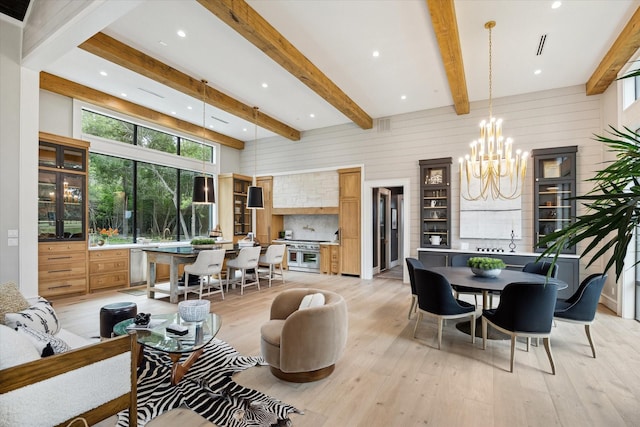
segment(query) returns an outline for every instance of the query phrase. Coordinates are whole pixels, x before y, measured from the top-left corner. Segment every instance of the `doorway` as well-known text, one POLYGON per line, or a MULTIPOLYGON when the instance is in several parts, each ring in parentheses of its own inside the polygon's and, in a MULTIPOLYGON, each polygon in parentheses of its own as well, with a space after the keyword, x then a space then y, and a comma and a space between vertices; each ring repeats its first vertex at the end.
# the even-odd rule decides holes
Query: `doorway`
POLYGON ((403 258, 402 254, 403 240, 403 187, 374 187, 371 196, 372 218, 372 271, 375 276, 399 266, 399 277, 402 278, 402 264, 398 261, 403 258))

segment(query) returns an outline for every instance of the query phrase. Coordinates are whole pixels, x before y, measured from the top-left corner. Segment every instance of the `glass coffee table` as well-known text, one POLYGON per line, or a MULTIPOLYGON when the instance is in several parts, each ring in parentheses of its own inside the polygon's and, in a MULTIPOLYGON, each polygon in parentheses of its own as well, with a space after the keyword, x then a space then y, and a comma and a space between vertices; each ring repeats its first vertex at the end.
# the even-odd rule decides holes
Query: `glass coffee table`
MULTIPOLYGON (((132 331, 136 332, 138 344, 163 352, 167 353, 173 362, 171 377, 171 384, 175 386, 204 351, 204 347, 215 337, 221 326, 221 316, 211 312, 203 322, 186 322, 181 319, 178 313, 168 314, 152 315, 150 323, 147 327, 136 326, 133 319, 127 319, 116 324, 113 330, 116 335, 124 335, 132 331), (188 327, 188 333, 183 336, 177 336, 166 331, 167 326, 174 323, 188 327), (186 354, 190 354, 184 362, 180 363, 180 358, 186 354)), ((143 354, 142 348, 139 346, 137 356, 139 364, 142 360, 143 354)))

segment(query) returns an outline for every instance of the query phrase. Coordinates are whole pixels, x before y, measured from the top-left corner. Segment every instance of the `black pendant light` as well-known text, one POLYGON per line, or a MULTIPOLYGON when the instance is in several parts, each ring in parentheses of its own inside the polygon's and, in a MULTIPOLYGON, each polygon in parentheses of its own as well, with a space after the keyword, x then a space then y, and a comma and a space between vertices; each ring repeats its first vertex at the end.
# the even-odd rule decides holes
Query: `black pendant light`
MULTIPOLYGON (((264 207, 263 191, 262 187, 253 185, 248 188, 247 209, 263 209, 264 207)), ((254 145, 254 173, 253 177, 254 183, 256 180, 257 158, 257 129, 258 107, 254 107, 255 132, 254 145)))
POLYGON ((194 177, 194 183, 192 197, 192 203, 197 204, 210 204, 215 203, 214 184, 214 179, 210 176, 206 176, 205 163, 205 135, 206 123, 205 119, 206 97, 206 87, 207 81, 202 79, 203 102, 202 143, 202 176, 198 176, 194 177))

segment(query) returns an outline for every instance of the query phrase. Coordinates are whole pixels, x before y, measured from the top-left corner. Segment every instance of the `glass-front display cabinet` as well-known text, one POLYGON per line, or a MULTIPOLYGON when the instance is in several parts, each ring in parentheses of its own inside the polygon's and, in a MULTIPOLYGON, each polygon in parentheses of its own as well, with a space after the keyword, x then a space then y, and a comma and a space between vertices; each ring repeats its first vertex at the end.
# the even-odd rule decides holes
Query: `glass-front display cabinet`
POLYGON ((450 220, 451 214, 450 173, 452 158, 441 158, 439 159, 419 160, 421 179, 421 236, 420 247, 432 247, 451 248, 450 220))
MULTIPOLYGON (((572 199, 576 194, 576 160, 577 146, 569 146, 546 149, 533 150, 535 187, 534 188, 534 222, 535 252, 543 252, 547 247, 538 247, 539 240, 553 232, 565 228, 574 221, 576 214, 576 202, 572 199)), ((573 254, 577 251, 575 247, 565 247, 562 252, 573 254)))
POLYGON ((234 178, 233 182, 234 190, 234 236, 243 236, 247 234, 251 231, 252 223, 251 225, 252 220, 251 211, 247 207, 248 188, 251 186, 251 181, 238 178, 234 178))
POLYGON ((38 237, 40 241, 47 241, 72 240, 81 241, 86 239, 86 169, 87 147, 57 144, 44 140, 46 134, 41 139, 39 146, 38 212, 38 237))

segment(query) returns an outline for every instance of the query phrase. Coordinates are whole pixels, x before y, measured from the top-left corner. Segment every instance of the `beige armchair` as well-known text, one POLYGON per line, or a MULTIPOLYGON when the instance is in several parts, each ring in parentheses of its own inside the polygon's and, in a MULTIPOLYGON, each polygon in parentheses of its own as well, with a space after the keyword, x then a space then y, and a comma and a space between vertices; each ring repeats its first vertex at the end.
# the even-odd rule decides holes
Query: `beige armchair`
POLYGON ((346 302, 342 296, 334 292, 317 289, 289 289, 278 295, 273 302, 271 307, 270 320, 261 327, 261 348, 263 357, 269 365, 274 376, 289 382, 310 382, 325 378, 333 372, 336 362, 342 354, 346 346, 348 329, 348 318, 346 302), (325 301, 323 305, 299 310, 300 303, 307 294, 323 293, 325 301))

